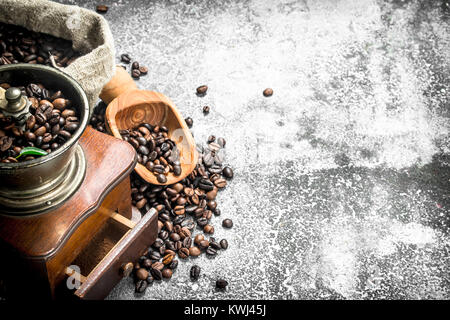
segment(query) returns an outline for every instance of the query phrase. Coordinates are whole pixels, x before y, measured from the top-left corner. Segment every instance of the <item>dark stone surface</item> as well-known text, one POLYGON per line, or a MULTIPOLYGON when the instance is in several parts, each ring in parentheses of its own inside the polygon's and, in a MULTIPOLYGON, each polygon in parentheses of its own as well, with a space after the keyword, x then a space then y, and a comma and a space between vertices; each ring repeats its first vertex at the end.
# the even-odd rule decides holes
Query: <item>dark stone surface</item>
MULTIPOLYGON (((123 1, 101 1, 111 7, 105 17, 109 21, 116 41, 117 55, 127 53, 149 68, 149 74, 138 81, 140 87, 163 92, 175 102, 184 115, 194 118, 193 131, 198 142, 204 142, 210 134, 227 138, 226 160, 235 170, 235 179, 217 199, 223 215, 215 218, 216 238, 228 238, 231 247, 213 259, 203 258, 181 263, 171 280, 153 284, 142 298, 135 295, 131 278, 124 280, 111 292, 110 299, 187 299, 192 298, 311 299, 450 298, 449 178, 450 54, 449 1, 219 1, 123 1), (194 263, 202 267, 202 275, 197 283, 190 280, 188 271, 194 263), (215 293, 214 284, 220 277, 230 282, 227 291, 215 293), (210 86, 207 95, 202 98, 195 96, 195 88, 203 84, 210 86), (223 218, 233 218, 234 229, 226 230, 219 226, 223 218), (265 98, 261 92, 268 87, 275 89, 273 97, 265 98), (212 107, 209 116, 201 114, 204 104, 212 107)), ((94 9, 98 1, 60 1, 94 9)))

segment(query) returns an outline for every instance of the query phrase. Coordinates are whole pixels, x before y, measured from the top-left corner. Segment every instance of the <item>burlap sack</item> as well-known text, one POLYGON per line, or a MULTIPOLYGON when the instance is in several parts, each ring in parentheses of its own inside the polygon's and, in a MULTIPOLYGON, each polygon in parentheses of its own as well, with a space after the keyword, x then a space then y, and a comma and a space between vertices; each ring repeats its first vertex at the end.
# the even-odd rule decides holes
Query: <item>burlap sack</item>
POLYGON ((75 6, 65 5, 45 0, 0 0, 0 22, 22 26, 33 31, 45 33, 61 38, 72 41, 74 50, 84 54, 69 66, 61 69, 78 81, 86 93, 92 110, 104 85, 111 79, 115 71, 115 55, 113 38, 106 20, 98 14, 92 11, 75 6))

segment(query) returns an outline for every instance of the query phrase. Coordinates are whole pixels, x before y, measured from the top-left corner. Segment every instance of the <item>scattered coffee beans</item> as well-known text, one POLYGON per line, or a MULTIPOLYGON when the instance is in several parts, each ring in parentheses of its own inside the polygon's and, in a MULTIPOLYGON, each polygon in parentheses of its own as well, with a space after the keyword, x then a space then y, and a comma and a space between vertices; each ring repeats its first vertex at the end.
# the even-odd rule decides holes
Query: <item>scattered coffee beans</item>
MULTIPOLYGON (((142 76, 147 74, 148 72, 148 68, 144 66, 140 65, 141 64, 137 61, 134 61, 131 66, 131 75, 133 78, 137 80, 138 79, 142 76)), ((127 64, 129 64, 131 61, 131 57, 127 54, 123 54, 119 57, 121 57, 121 61, 127 64)))
MULTIPOLYGON (((199 146, 199 162, 192 173, 178 183, 166 186, 148 184, 135 173, 131 173, 131 184, 132 204, 144 213, 154 207, 158 212, 158 238, 148 250, 145 256, 139 259, 134 276, 138 283, 145 274, 137 275, 137 270, 143 268, 148 271, 151 282, 171 277, 178 264, 177 256, 181 259, 187 259, 204 254, 213 257, 223 250, 228 248, 228 243, 226 239, 222 239, 219 243, 213 238, 206 239, 204 234, 211 234, 215 231, 211 220, 214 215, 220 215, 220 210, 216 199, 218 192, 226 186, 226 178, 230 177, 229 167, 223 167, 223 149, 226 143, 223 138, 214 139, 210 136, 205 147, 199 146)), ((175 145, 167 137, 167 132, 165 128, 157 128, 148 124, 143 124, 137 128, 121 131, 123 138, 131 144, 137 151, 139 160, 155 174, 164 176, 177 162, 170 158, 178 151, 173 152, 175 145)), ((104 120, 106 105, 101 103, 95 108, 91 123, 97 130, 104 132, 105 125, 104 120)), ((197 265, 191 268, 191 275, 194 280, 200 275, 200 269, 197 265)), ((191 118, 186 118, 187 126, 192 126, 193 122, 191 118)))

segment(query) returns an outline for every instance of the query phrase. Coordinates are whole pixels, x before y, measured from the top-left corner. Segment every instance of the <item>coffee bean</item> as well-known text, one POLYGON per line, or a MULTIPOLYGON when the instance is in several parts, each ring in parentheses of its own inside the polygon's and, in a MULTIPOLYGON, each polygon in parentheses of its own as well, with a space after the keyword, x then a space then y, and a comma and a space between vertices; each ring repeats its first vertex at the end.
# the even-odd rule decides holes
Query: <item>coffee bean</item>
POLYGON ((144 293, 147 288, 148 285, 146 280, 139 280, 138 282, 137 280, 135 287, 135 291, 138 293, 144 293))
POLYGON ((139 69, 141 75, 146 75, 148 72, 148 68, 144 66, 140 66, 139 69))
POLYGON ((162 272, 160 270, 156 269, 151 269, 151 272, 150 272, 154 279, 158 281, 162 279, 163 275, 162 277, 162 272))
POLYGON ((220 247, 221 245, 222 249, 226 250, 228 247, 228 241, 226 239, 222 239, 220 242, 220 247))
POLYGON ((200 234, 197 234, 194 239, 194 243, 198 245, 204 240, 204 236, 200 234))
POLYGON ((198 244, 201 249, 205 249, 209 247, 210 244, 208 240, 202 240, 202 242, 201 240, 199 244, 198 244))
POLYGON ((222 173, 225 178, 232 179, 234 175, 233 170, 229 167, 225 167, 222 171, 222 173))
POLYGON ((181 238, 179 234, 174 232, 170 234, 170 239, 175 242, 181 240, 181 238))
POLYGON ((168 267, 173 270, 175 270, 178 266, 178 262, 179 264, 178 260, 173 260, 169 265, 168 267))
POLYGON ((173 172, 175 176, 177 176, 181 175, 182 171, 181 166, 174 166, 173 168, 173 172))
POLYGON ((206 94, 206 93, 208 89, 209 88, 205 85, 201 85, 203 86, 200 86, 196 89, 197 93, 197 94, 202 95, 206 94))
POLYGON ((64 126, 64 130, 69 131, 67 132, 73 133, 78 129, 79 125, 78 123, 69 123, 64 126))
POLYGON ((109 7, 105 5, 97 5, 96 10, 99 13, 106 13, 108 11, 109 7))
POLYGON ((217 250, 211 247, 208 247, 206 250, 206 254, 210 256, 214 256, 217 255, 217 250))
POLYGON ((206 191, 210 191, 214 189, 214 184, 209 180, 205 179, 201 179, 199 182, 199 188, 200 188, 206 191))
POLYGON ((273 90, 270 88, 268 88, 263 91, 263 95, 266 97, 269 97, 273 95, 273 90))
POLYGON ((225 228, 232 228, 233 226, 233 221, 230 219, 224 219, 222 223, 222 226, 225 228))
POLYGON ((191 234, 191 233, 188 228, 184 227, 182 227, 182 228, 179 234, 180 234, 180 235, 182 239, 186 238, 190 238, 191 234))
POLYGON ((189 252, 190 256, 194 256, 195 257, 200 255, 201 253, 200 249, 198 247, 192 246, 194 247, 189 248, 189 252))
POLYGON ((31 115, 32 116, 28 117, 26 124, 26 128, 29 130, 30 130, 34 127, 36 123, 36 119, 35 116, 31 115))
POLYGON ((214 185, 219 188, 223 188, 226 187, 227 183, 227 181, 223 179, 218 179, 214 181, 214 185))
POLYGON ((217 142, 221 148, 224 148, 226 144, 226 140, 224 138, 220 137, 217 139, 217 142))
POLYGON ((143 145, 142 145, 138 147, 138 152, 144 155, 148 155, 149 153, 149 152, 148 148, 143 145))
POLYGON ((165 175, 163 174, 158 174, 157 177, 157 181, 160 183, 166 183, 167 181, 167 179, 165 175))
POLYGON ((175 246, 175 250, 177 251, 181 249, 183 247, 183 243, 180 241, 176 241, 174 245, 175 246))
POLYGON ((142 262, 142 267, 147 268, 145 269, 150 269, 152 265, 152 260, 147 258, 145 256, 143 257, 144 259, 142 262))
POLYGON ((214 227, 211 225, 208 224, 204 226, 203 231, 208 234, 213 234, 214 232, 214 227))
POLYGON ((137 69, 133 69, 131 74, 133 78, 138 79, 139 79, 141 74, 139 70, 137 69))
POLYGON ((195 227, 195 222, 193 220, 189 219, 190 220, 184 220, 181 224, 181 225, 183 228, 187 228, 192 234, 192 231, 195 227))
POLYGON ((139 66, 139 62, 135 61, 132 63, 132 68, 133 70, 138 69, 139 69, 140 65, 139 66))
POLYGON ((185 119, 185 121, 188 127, 191 128, 193 125, 193 119, 189 117, 185 119))
POLYGON ((174 213, 177 215, 183 215, 185 212, 184 206, 180 205, 176 206, 174 209, 174 213))
POLYGON ((164 243, 162 239, 158 238, 157 238, 153 244, 153 247, 156 248, 161 248, 159 247, 163 246, 164 243))
POLYGON ((206 198, 211 201, 212 199, 213 201, 216 197, 217 195, 217 191, 216 189, 218 188, 214 189, 210 191, 206 194, 206 198))
POLYGON ((202 227, 203 228, 208 224, 208 220, 202 217, 203 218, 198 218, 197 221, 198 226, 202 227))
POLYGON ((163 264, 166 265, 170 264, 172 261, 174 256, 171 254, 166 254, 168 255, 164 256, 163 260, 163 264))
POLYGON ((215 210, 217 206, 217 202, 213 200, 209 200, 207 204, 208 208, 212 209, 210 210, 215 210))
POLYGON ((171 269, 169 268, 167 268, 162 271, 162 276, 167 279, 170 279, 171 278, 173 273, 171 269))
POLYGON ((152 264, 152 269, 158 270, 162 270, 164 268, 164 264, 161 262, 157 261, 152 264))
POLYGON ((149 274, 147 270, 143 268, 136 270, 136 275, 139 280, 146 280, 146 278, 147 278, 149 274))
POLYGON ((190 253, 190 249, 183 247, 180 250, 179 248, 178 254, 181 259, 187 259, 189 257, 190 253))
POLYGON ((173 230, 173 223, 170 221, 166 221, 164 224, 164 226, 168 232, 172 232, 173 230))
POLYGON ((35 116, 35 119, 36 123, 37 123, 41 125, 45 124, 47 120, 47 118, 43 113, 39 112, 37 112, 35 116))
POLYGON ((183 239, 183 247, 188 249, 190 248, 192 243, 192 239, 189 237, 187 237, 183 239))
POLYGON ((210 239, 210 246, 215 249, 218 250, 222 249, 221 248, 221 246, 217 241, 210 239))
POLYGON ((70 105, 69 101, 65 99, 61 98, 57 98, 59 99, 56 99, 52 102, 54 107, 57 109, 62 111, 63 110, 70 105))
POLYGON ((209 113, 210 111, 210 107, 208 106, 204 106, 203 108, 203 112, 205 115, 209 113))
POLYGON ((70 133, 64 130, 61 130, 58 134, 58 135, 66 140, 66 141, 70 139, 73 136, 70 133))
POLYGON ((34 133, 37 136, 43 136, 47 131, 46 127, 44 126, 39 127, 34 133))
POLYGON ((154 282, 154 278, 152 276, 148 276, 146 280, 147 284, 152 284, 154 282))
POLYGON ((129 55, 127 54, 122 54, 121 57, 121 61, 127 64, 131 62, 131 59, 129 55))
POLYGON ((145 198, 142 199, 136 203, 136 206, 138 209, 142 209, 147 203, 147 199, 145 198))
POLYGON ((203 155, 203 162, 205 166, 209 167, 213 165, 214 163, 214 158, 211 153, 206 153, 208 154, 203 155))
POLYGON ((190 277, 194 280, 198 280, 201 272, 201 268, 199 266, 195 265, 191 267, 190 272, 190 277))
POLYGON ((219 289, 224 289, 228 286, 228 282, 226 280, 220 279, 216 281, 216 287, 219 289))

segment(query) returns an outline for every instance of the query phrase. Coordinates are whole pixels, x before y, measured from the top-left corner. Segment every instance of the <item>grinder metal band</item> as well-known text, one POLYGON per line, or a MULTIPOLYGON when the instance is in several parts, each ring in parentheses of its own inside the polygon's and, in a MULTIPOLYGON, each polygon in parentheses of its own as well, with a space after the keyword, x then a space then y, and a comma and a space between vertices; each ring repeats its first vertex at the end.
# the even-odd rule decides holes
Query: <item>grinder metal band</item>
POLYGON ((54 209, 61 205, 77 191, 84 179, 86 171, 86 160, 82 148, 78 145, 72 158, 65 171, 48 185, 41 186, 43 188, 30 190, 23 192, 0 192, 0 214, 7 215, 22 216, 27 215, 44 213, 54 209))

